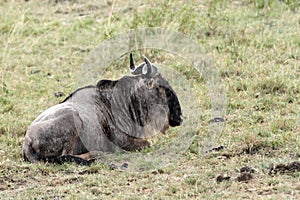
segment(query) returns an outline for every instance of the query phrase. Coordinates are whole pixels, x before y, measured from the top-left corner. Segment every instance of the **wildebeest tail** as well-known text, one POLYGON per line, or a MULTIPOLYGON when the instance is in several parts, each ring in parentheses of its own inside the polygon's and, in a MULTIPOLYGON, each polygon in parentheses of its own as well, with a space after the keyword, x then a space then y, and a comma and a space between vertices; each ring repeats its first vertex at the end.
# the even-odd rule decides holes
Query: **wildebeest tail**
POLYGON ((94 160, 96 159, 86 160, 84 159, 76 156, 70 155, 62 155, 64 156, 53 157, 49 157, 41 158, 39 159, 45 162, 53 163, 58 164, 62 164, 68 162, 76 163, 76 164, 80 165, 89 166, 96 161, 94 160))

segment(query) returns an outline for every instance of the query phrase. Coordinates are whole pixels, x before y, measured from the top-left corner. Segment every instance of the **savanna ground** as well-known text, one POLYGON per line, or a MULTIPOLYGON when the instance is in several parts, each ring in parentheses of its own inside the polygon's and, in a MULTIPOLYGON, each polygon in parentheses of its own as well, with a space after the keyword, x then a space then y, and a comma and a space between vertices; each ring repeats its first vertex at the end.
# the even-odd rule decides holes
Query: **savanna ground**
MULTIPOLYGON (((1 68, 0 95, 0 199, 103 199, 107 198, 111 199, 188 199, 300 199, 300 168, 299 164, 300 152, 300 101, 300 1, 294 0, 195 1, 116 1, 112 0, 100 1, 63 0, 23 1, 1 1, 0 2, 1 13, 0 18, 1 68), (195 141, 184 154, 184 159, 175 166, 137 173, 119 170, 111 170, 103 164, 97 163, 89 167, 67 163, 59 165, 41 163, 33 164, 24 162, 21 155, 21 149, 27 127, 40 112, 64 99, 66 95, 74 90, 79 69, 84 60, 100 42, 128 30, 143 27, 161 27, 181 32, 192 38, 212 56, 215 66, 218 70, 227 96, 227 107, 225 119, 225 127, 214 145, 223 147, 202 155, 198 150, 200 141, 195 141)), ((199 88, 197 92, 203 120, 198 130, 200 140, 201 134, 206 132, 210 113, 209 96, 199 88)), ((206 84, 200 79, 193 79, 193 74, 185 73, 196 86, 206 84)))

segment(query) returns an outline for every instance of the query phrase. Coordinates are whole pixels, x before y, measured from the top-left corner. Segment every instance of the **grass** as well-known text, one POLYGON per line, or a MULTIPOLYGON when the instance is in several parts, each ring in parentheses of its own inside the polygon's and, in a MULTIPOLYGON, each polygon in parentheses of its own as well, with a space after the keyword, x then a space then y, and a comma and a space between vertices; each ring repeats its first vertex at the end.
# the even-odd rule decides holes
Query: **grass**
MULTIPOLYGON (((59 1, 47 0, 43 1, 0 1, 0 40, 1 78, 0 85, 0 199, 102 199, 106 198, 121 199, 189 199, 244 199, 298 199, 300 195, 300 172, 269 174, 270 167, 299 160, 300 153, 300 100, 300 26, 299 1, 259 0, 227 1, 218 0, 204 1, 119 1, 110 0, 104 1, 59 1), (189 79, 195 90, 195 95, 201 110, 199 127, 195 130, 198 134, 197 139, 175 165, 150 171, 138 172, 111 170, 99 163, 88 167, 78 166, 73 164, 55 165, 42 163, 34 164, 25 163, 20 155, 26 129, 39 113, 47 108, 60 102, 64 97, 54 97, 56 92, 70 93, 75 89, 77 74, 85 58, 103 41, 128 30, 142 27, 161 27, 181 32, 193 39, 213 58, 214 64, 218 70, 227 96, 226 125, 215 143, 216 147, 222 145, 223 149, 199 155, 198 149, 207 130, 210 113, 210 100, 204 80, 200 78, 188 67, 180 67, 186 63, 164 52, 145 51, 152 59, 169 64, 189 79), (245 165, 254 169, 253 178, 249 180, 240 182, 241 170, 245 165), (216 182, 219 175, 231 177, 228 181, 216 182)), ((120 67, 107 72, 112 78, 128 72, 120 67)))

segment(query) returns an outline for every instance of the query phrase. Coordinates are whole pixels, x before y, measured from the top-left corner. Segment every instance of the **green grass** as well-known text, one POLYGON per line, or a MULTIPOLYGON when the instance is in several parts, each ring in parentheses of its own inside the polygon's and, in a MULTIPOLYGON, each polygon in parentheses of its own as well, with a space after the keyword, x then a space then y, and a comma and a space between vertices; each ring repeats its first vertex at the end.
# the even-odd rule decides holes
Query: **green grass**
MULTIPOLYGON (((0 1, 0 64, 0 199, 101 199, 106 198, 121 199, 244 199, 300 199, 300 173, 268 175, 270 166, 299 161, 300 149, 300 2, 296 0, 287 1, 265 0, 224 1, 220 0, 186 2, 181 0, 161 1, 93 1, 57 1, 0 1), (226 125, 214 146, 224 145, 224 150, 199 155, 198 149, 207 130, 210 113, 210 100, 204 80, 193 71, 190 66, 181 67, 186 62, 174 58, 165 52, 144 50, 153 60, 168 63, 190 80, 195 89, 201 112, 201 126, 195 130, 198 134, 197 139, 185 153, 176 165, 156 170, 141 172, 112 171, 100 163, 88 167, 66 164, 60 166, 42 163, 34 164, 25 163, 20 155, 26 129, 39 113, 64 99, 55 97, 55 92, 71 93, 75 88, 78 72, 85 58, 103 41, 128 30, 142 27, 161 27, 181 32, 193 39, 211 56, 220 74, 227 99, 226 125), (253 178, 247 182, 238 182, 239 168, 249 166, 255 170, 253 178), (218 183, 216 179, 219 175, 230 176, 230 180, 218 183)), ((107 75, 115 78, 127 72, 124 68, 120 67, 113 71, 108 71, 107 75)))

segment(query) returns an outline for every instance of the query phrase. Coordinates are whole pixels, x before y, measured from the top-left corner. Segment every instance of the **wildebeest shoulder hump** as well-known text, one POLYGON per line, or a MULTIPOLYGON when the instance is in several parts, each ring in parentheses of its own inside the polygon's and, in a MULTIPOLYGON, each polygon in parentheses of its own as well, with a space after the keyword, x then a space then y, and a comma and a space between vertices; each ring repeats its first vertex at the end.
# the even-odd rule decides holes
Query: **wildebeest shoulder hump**
POLYGON ((101 80, 97 83, 96 87, 100 89, 100 90, 111 89, 115 86, 118 81, 108 80, 101 80))
POLYGON ((61 102, 59 103, 63 103, 65 102, 74 96, 74 94, 82 90, 89 88, 97 88, 101 90, 110 89, 111 89, 116 85, 117 81, 107 80, 100 80, 95 87, 95 85, 90 85, 80 88, 77 89, 73 92, 61 102))
POLYGON ((70 99, 72 96, 73 98, 73 95, 79 91, 83 90, 87 88, 95 88, 97 87, 93 85, 90 85, 80 88, 77 89, 73 92, 61 102, 59 103, 63 103, 70 99))

